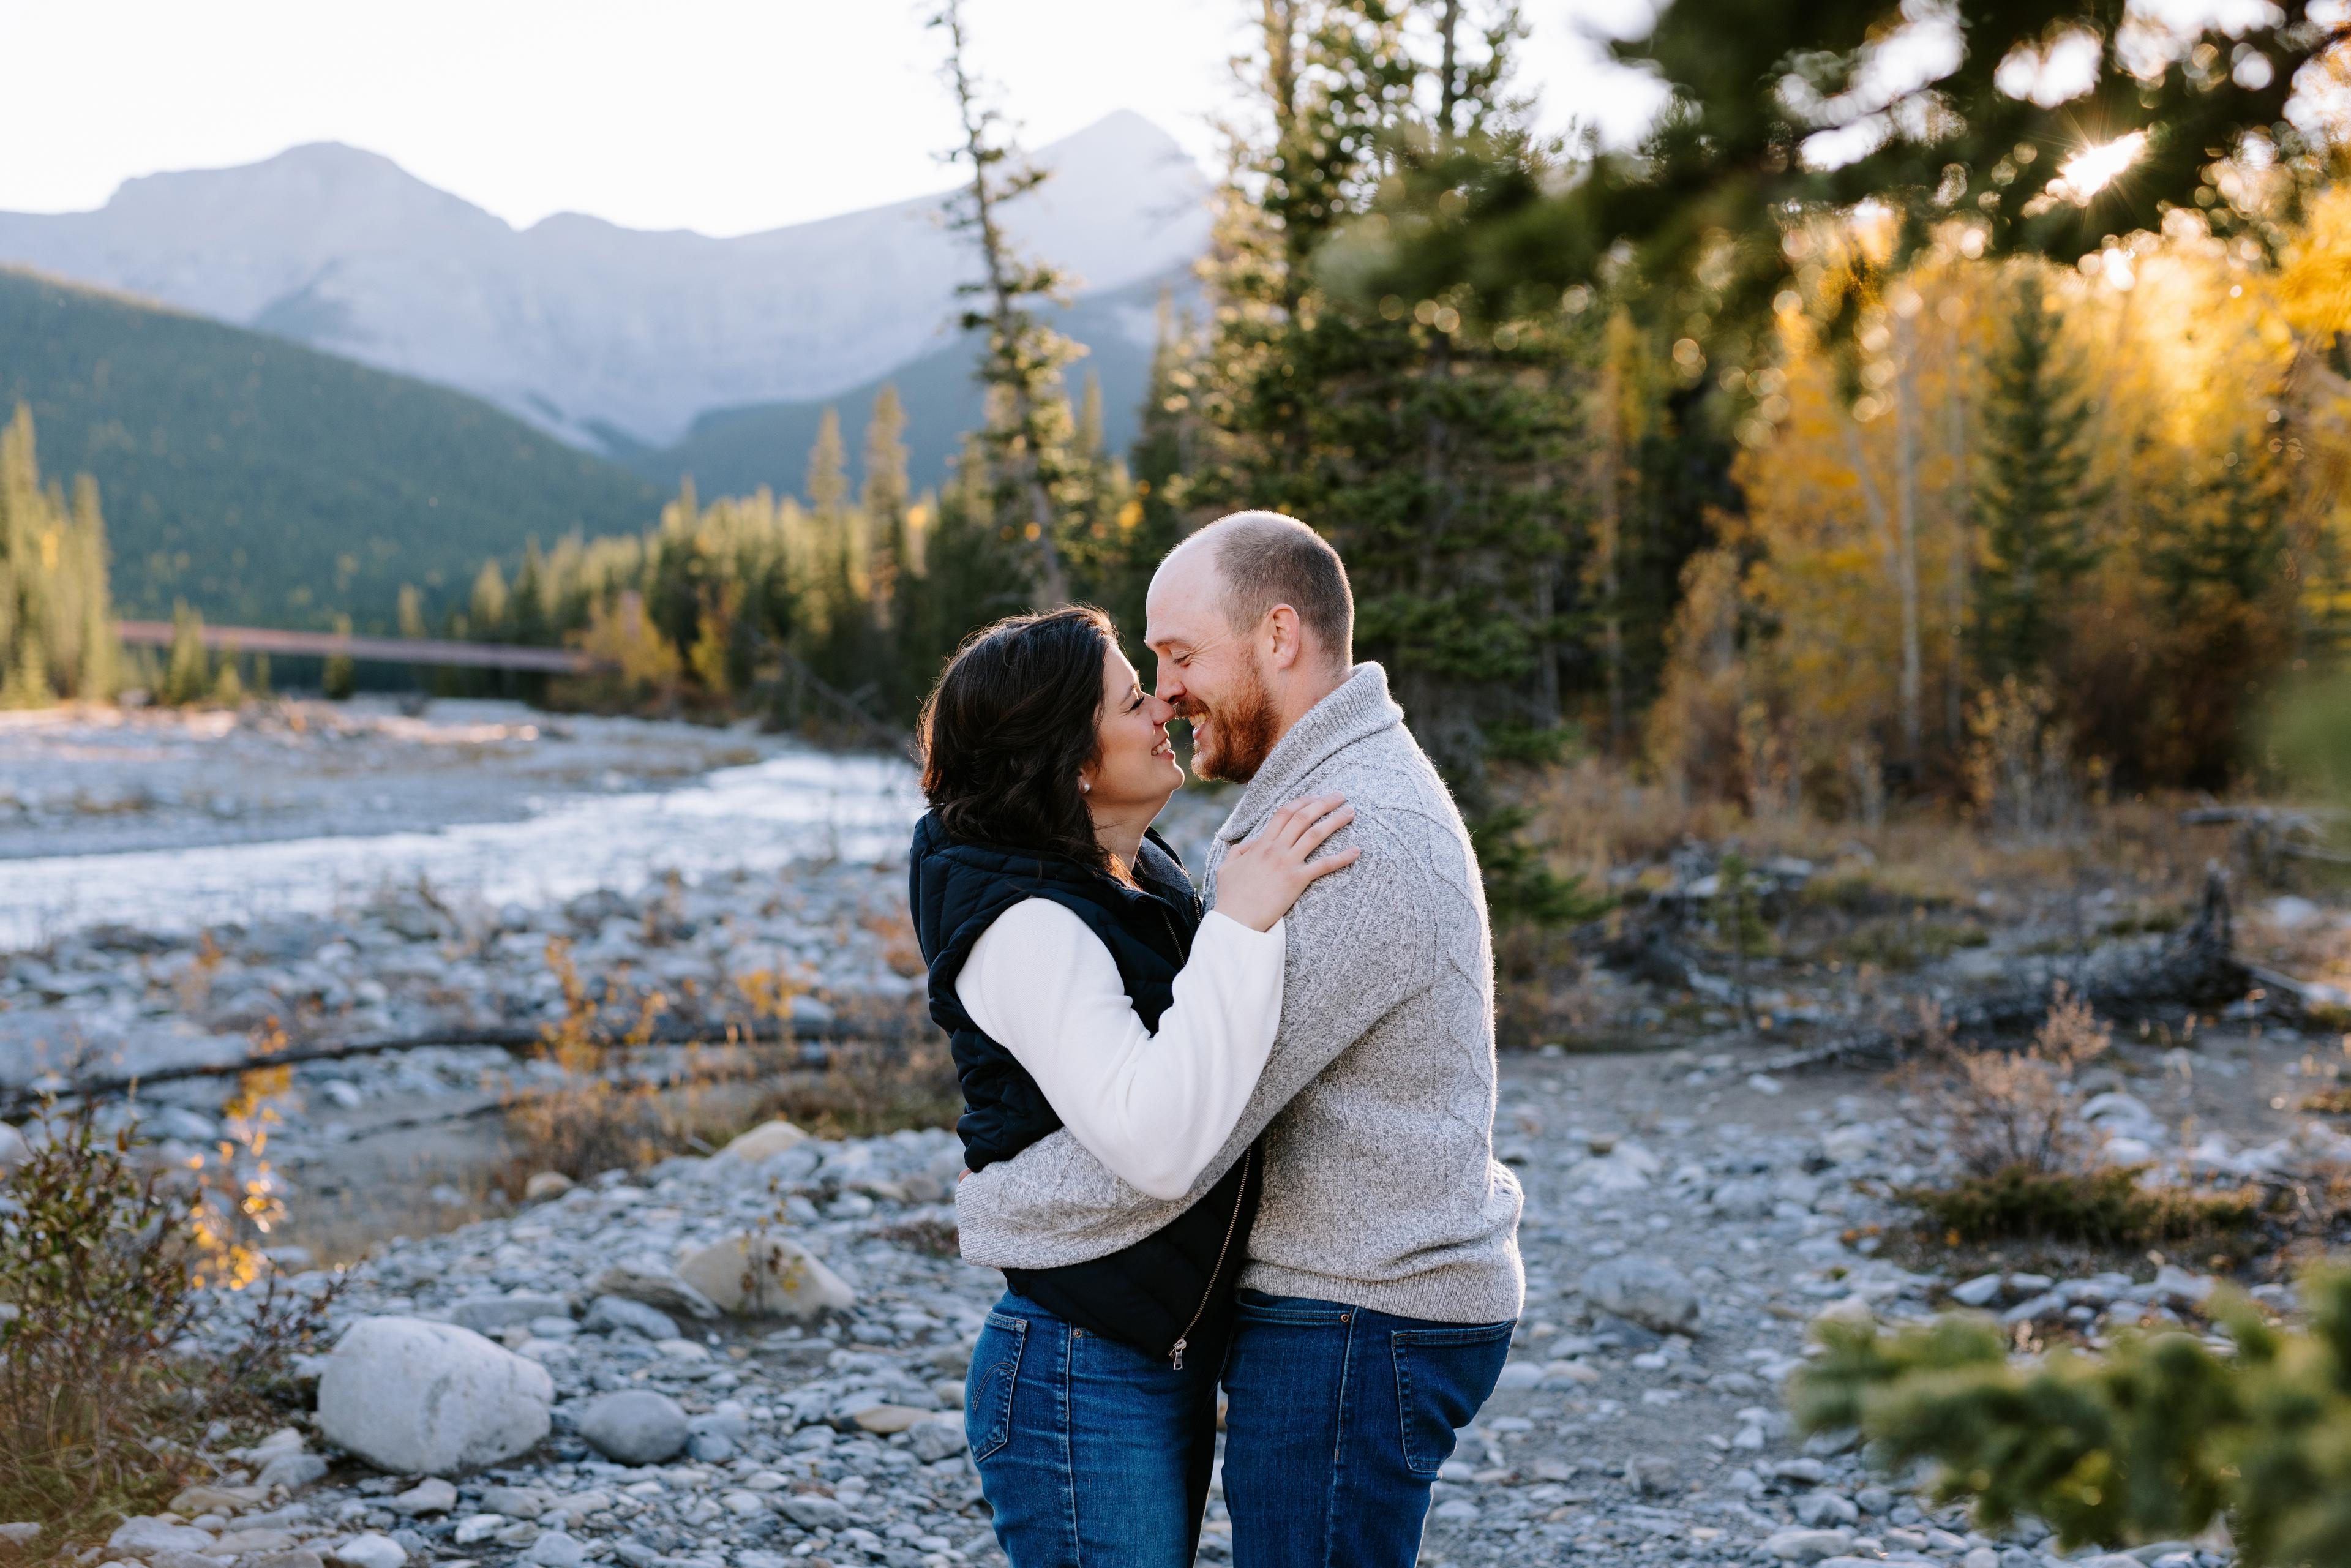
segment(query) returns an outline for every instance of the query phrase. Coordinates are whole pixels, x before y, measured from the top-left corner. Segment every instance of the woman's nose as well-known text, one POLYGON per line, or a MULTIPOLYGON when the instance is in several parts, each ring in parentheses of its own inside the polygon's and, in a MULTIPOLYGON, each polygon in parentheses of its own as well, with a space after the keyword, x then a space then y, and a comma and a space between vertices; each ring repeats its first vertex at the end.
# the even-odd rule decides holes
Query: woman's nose
POLYGON ((1154 694, 1145 697, 1145 711, 1153 724, 1163 728, 1175 716, 1176 711, 1172 704, 1154 694))

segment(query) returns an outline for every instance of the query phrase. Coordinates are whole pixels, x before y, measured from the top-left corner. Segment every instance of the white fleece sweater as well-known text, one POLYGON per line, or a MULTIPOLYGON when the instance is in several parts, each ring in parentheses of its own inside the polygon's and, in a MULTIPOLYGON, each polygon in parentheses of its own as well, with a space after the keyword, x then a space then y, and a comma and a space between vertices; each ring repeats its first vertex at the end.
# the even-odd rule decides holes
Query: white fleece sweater
POLYGON ((1180 1198, 1227 1141, 1249 1099, 1270 1051, 1281 1009, 1287 936, 1282 922, 1263 934, 1213 912, 1205 919, 1155 1034, 1135 1013, 1108 949, 1072 912, 1050 900, 1031 898, 1005 910, 975 944, 956 979, 956 995, 972 1019, 1026 1068, 1075 1140, 1118 1177, 1152 1198, 1180 1198))

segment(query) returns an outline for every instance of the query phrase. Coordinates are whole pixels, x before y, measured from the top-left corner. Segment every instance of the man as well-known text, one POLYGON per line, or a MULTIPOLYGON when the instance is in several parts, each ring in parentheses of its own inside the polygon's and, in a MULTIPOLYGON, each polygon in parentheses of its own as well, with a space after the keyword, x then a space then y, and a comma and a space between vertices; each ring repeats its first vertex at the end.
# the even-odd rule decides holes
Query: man
MULTIPOLYGON (((1192 535, 1164 561, 1148 593, 1145 641, 1158 657, 1157 695, 1192 722, 1196 772, 1246 786, 1208 856, 1209 894, 1222 855, 1286 802, 1310 793, 1343 795, 1357 817, 1332 845, 1360 844, 1361 861, 1309 889, 1290 915, 1281 1022, 1270 1061, 1233 1137, 1196 1185, 1196 1197, 1262 1135, 1264 1199, 1248 1239, 1239 1314, 1223 1379, 1229 1397, 1224 1480, 1240 1568, 1405 1565, 1416 1561, 1433 1478, 1498 1378, 1524 1294, 1515 1233, 1522 1195, 1490 1151, 1495 1093, 1490 942, 1479 873, 1466 830, 1441 780, 1405 729, 1379 665, 1352 664, 1353 600, 1338 554, 1306 525, 1272 512, 1240 512, 1192 535)), ((1154 1202, 1108 1175, 1065 1131, 970 1178, 963 1209, 965 1256, 1016 1255, 1038 1267, 1040 1242, 1062 1247, 1072 1263, 1129 1243, 1187 1206, 1154 1202)))

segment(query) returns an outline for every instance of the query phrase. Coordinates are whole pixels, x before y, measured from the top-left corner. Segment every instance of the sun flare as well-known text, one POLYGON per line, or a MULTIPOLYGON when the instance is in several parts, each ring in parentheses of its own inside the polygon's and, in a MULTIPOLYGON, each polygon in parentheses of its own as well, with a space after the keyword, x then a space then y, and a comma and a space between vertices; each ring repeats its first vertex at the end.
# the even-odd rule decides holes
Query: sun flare
POLYGON ((2083 151, 2066 162, 2049 188, 2051 193, 2084 205, 2139 158, 2148 138, 2143 130, 2083 151))

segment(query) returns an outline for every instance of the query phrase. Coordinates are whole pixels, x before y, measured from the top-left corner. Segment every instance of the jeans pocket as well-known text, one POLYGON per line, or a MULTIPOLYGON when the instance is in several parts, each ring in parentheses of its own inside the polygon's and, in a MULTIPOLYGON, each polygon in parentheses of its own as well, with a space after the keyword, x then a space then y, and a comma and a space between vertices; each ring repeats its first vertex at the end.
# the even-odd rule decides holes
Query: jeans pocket
POLYGON ((966 1429, 974 1464, 985 1459, 1005 1446, 1010 1438, 1015 1383, 1029 1322, 1008 1314, 991 1312, 977 1342, 967 1379, 966 1429))
POLYGON ((1454 1450, 1458 1431, 1468 1424, 1492 1392, 1507 1357, 1515 1322, 1393 1331, 1390 1336, 1396 1381, 1403 1458, 1414 1475, 1434 1477, 1454 1450))

